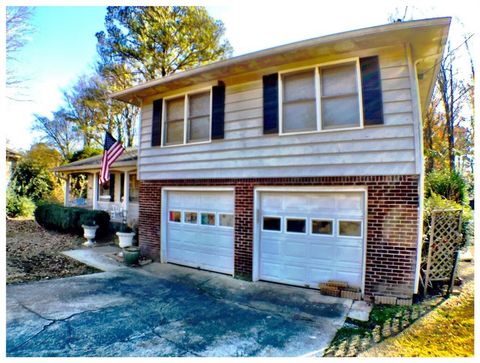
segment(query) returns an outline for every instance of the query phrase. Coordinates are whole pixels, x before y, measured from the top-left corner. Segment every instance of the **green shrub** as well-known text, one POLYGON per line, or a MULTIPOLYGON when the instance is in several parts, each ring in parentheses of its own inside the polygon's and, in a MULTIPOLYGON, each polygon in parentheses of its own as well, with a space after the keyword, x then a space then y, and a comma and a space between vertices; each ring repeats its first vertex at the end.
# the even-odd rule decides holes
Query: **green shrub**
POLYGON ((35 211, 35 218, 38 223, 47 229, 54 230, 65 233, 71 233, 81 235, 83 235, 83 224, 94 225, 98 225, 97 234, 97 238, 108 234, 110 217, 108 213, 104 211, 83 209, 83 208, 66 207, 56 204, 48 203, 40 203, 35 211))
POLYGON ((19 196, 15 194, 12 190, 8 190, 6 194, 6 212, 7 216, 12 217, 31 217, 35 210, 35 205, 33 201, 29 198, 24 196, 19 196))
POLYGON ((468 203, 468 194, 466 182, 461 175, 455 172, 441 171, 436 171, 427 175, 425 183, 425 197, 428 198, 433 194, 437 194, 446 199, 454 201, 461 204, 465 204, 468 203))
POLYGON ((433 210, 458 209, 463 209, 462 219, 466 222, 473 220, 473 212, 469 205, 463 205, 455 201, 447 199, 444 197, 436 193, 431 193, 429 197, 425 200, 424 209, 425 213, 425 217, 430 217, 433 210))
POLYGON ((55 187, 55 182, 53 174, 44 166, 36 163, 30 160, 22 160, 15 168, 10 185, 12 189, 17 195, 29 197, 34 201, 42 200, 49 197, 55 187))
POLYGON ((473 212, 469 205, 463 205, 454 201, 445 198, 435 193, 431 193, 431 195, 425 200, 424 209, 424 231, 428 233, 428 227, 431 222, 431 215, 433 210, 463 209, 462 218, 462 225, 463 243, 464 245, 473 244, 474 237, 474 233, 473 222, 474 224, 473 212))

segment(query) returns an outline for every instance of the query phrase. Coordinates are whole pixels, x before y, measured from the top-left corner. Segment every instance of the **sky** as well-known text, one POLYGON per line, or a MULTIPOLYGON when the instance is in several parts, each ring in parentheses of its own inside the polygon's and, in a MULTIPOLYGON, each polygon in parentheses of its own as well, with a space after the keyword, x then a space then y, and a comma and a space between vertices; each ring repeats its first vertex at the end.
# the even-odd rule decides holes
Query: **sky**
MULTIPOLYGON (((462 42, 462 33, 474 33, 477 13, 470 0, 444 1, 417 1, 412 3, 401 1, 341 1, 333 2, 293 0, 288 2, 252 1, 248 0, 240 1, 233 0, 228 2, 222 1, 202 2, 213 17, 222 20, 226 28, 226 37, 234 48, 234 55, 238 55, 296 41, 334 33, 388 23, 389 16, 397 11, 401 18, 407 5, 407 20, 443 16, 454 16, 450 33, 452 44, 457 45, 462 42)), ((96 42, 95 33, 104 29, 105 6, 44 6, 35 8, 33 23, 35 31, 30 40, 18 56, 20 69, 27 79, 23 92, 29 101, 6 101, 7 119, 6 138, 10 147, 26 150, 34 142, 39 140, 39 134, 31 131, 31 125, 35 114, 50 116, 52 112, 62 105, 62 90, 68 89, 80 75, 91 72, 96 58, 96 42)))

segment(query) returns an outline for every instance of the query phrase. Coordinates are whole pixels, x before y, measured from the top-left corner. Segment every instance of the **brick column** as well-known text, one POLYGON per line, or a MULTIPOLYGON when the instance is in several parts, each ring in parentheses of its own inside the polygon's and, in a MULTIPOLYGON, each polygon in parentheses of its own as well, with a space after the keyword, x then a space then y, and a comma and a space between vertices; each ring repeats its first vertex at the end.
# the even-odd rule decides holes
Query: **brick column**
POLYGON ((144 181, 140 183, 139 198, 139 243, 142 255, 152 259, 155 261, 159 261, 160 257, 160 235, 161 213, 161 184, 154 182, 148 182, 144 181))
POLYGON ((235 250, 234 265, 234 275, 238 278, 252 280, 253 236, 253 223, 254 195, 254 183, 238 183, 235 187, 235 239, 234 246, 235 250))

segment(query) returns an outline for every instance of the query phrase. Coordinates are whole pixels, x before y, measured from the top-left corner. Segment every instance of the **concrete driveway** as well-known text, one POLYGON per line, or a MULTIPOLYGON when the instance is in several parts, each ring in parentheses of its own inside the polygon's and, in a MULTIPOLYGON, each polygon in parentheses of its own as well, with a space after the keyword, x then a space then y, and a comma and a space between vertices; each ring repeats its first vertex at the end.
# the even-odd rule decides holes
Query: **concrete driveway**
POLYGON ((322 296, 316 291, 267 283, 254 283, 237 280, 227 276, 164 264, 151 264, 148 271, 122 268, 115 271, 55 280, 7 286, 7 356, 241 356, 320 356, 343 323, 351 305, 351 300, 322 296))

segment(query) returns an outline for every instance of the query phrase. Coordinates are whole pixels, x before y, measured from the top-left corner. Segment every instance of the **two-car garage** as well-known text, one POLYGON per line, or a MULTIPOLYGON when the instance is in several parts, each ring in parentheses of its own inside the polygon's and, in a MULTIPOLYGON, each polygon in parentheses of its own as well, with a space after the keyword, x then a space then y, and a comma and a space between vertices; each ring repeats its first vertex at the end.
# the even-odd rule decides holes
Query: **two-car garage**
MULTIPOLYGON (((318 283, 330 280, 340 280, 363 289, 365 249, 365 191, 359 188, 353 189, 340 188, 334 189, 300 187, 277 188, 260 187, 255 189, 251 215, 254 220, 252 265, 253 269, 253 280, 263 280, 314 288, 318 288, 318 283)), ((175 263, 223 273, 234 274, 234 222, 235 200, 233 188, 165 188, 162 193, 162 261, 175 263)))

